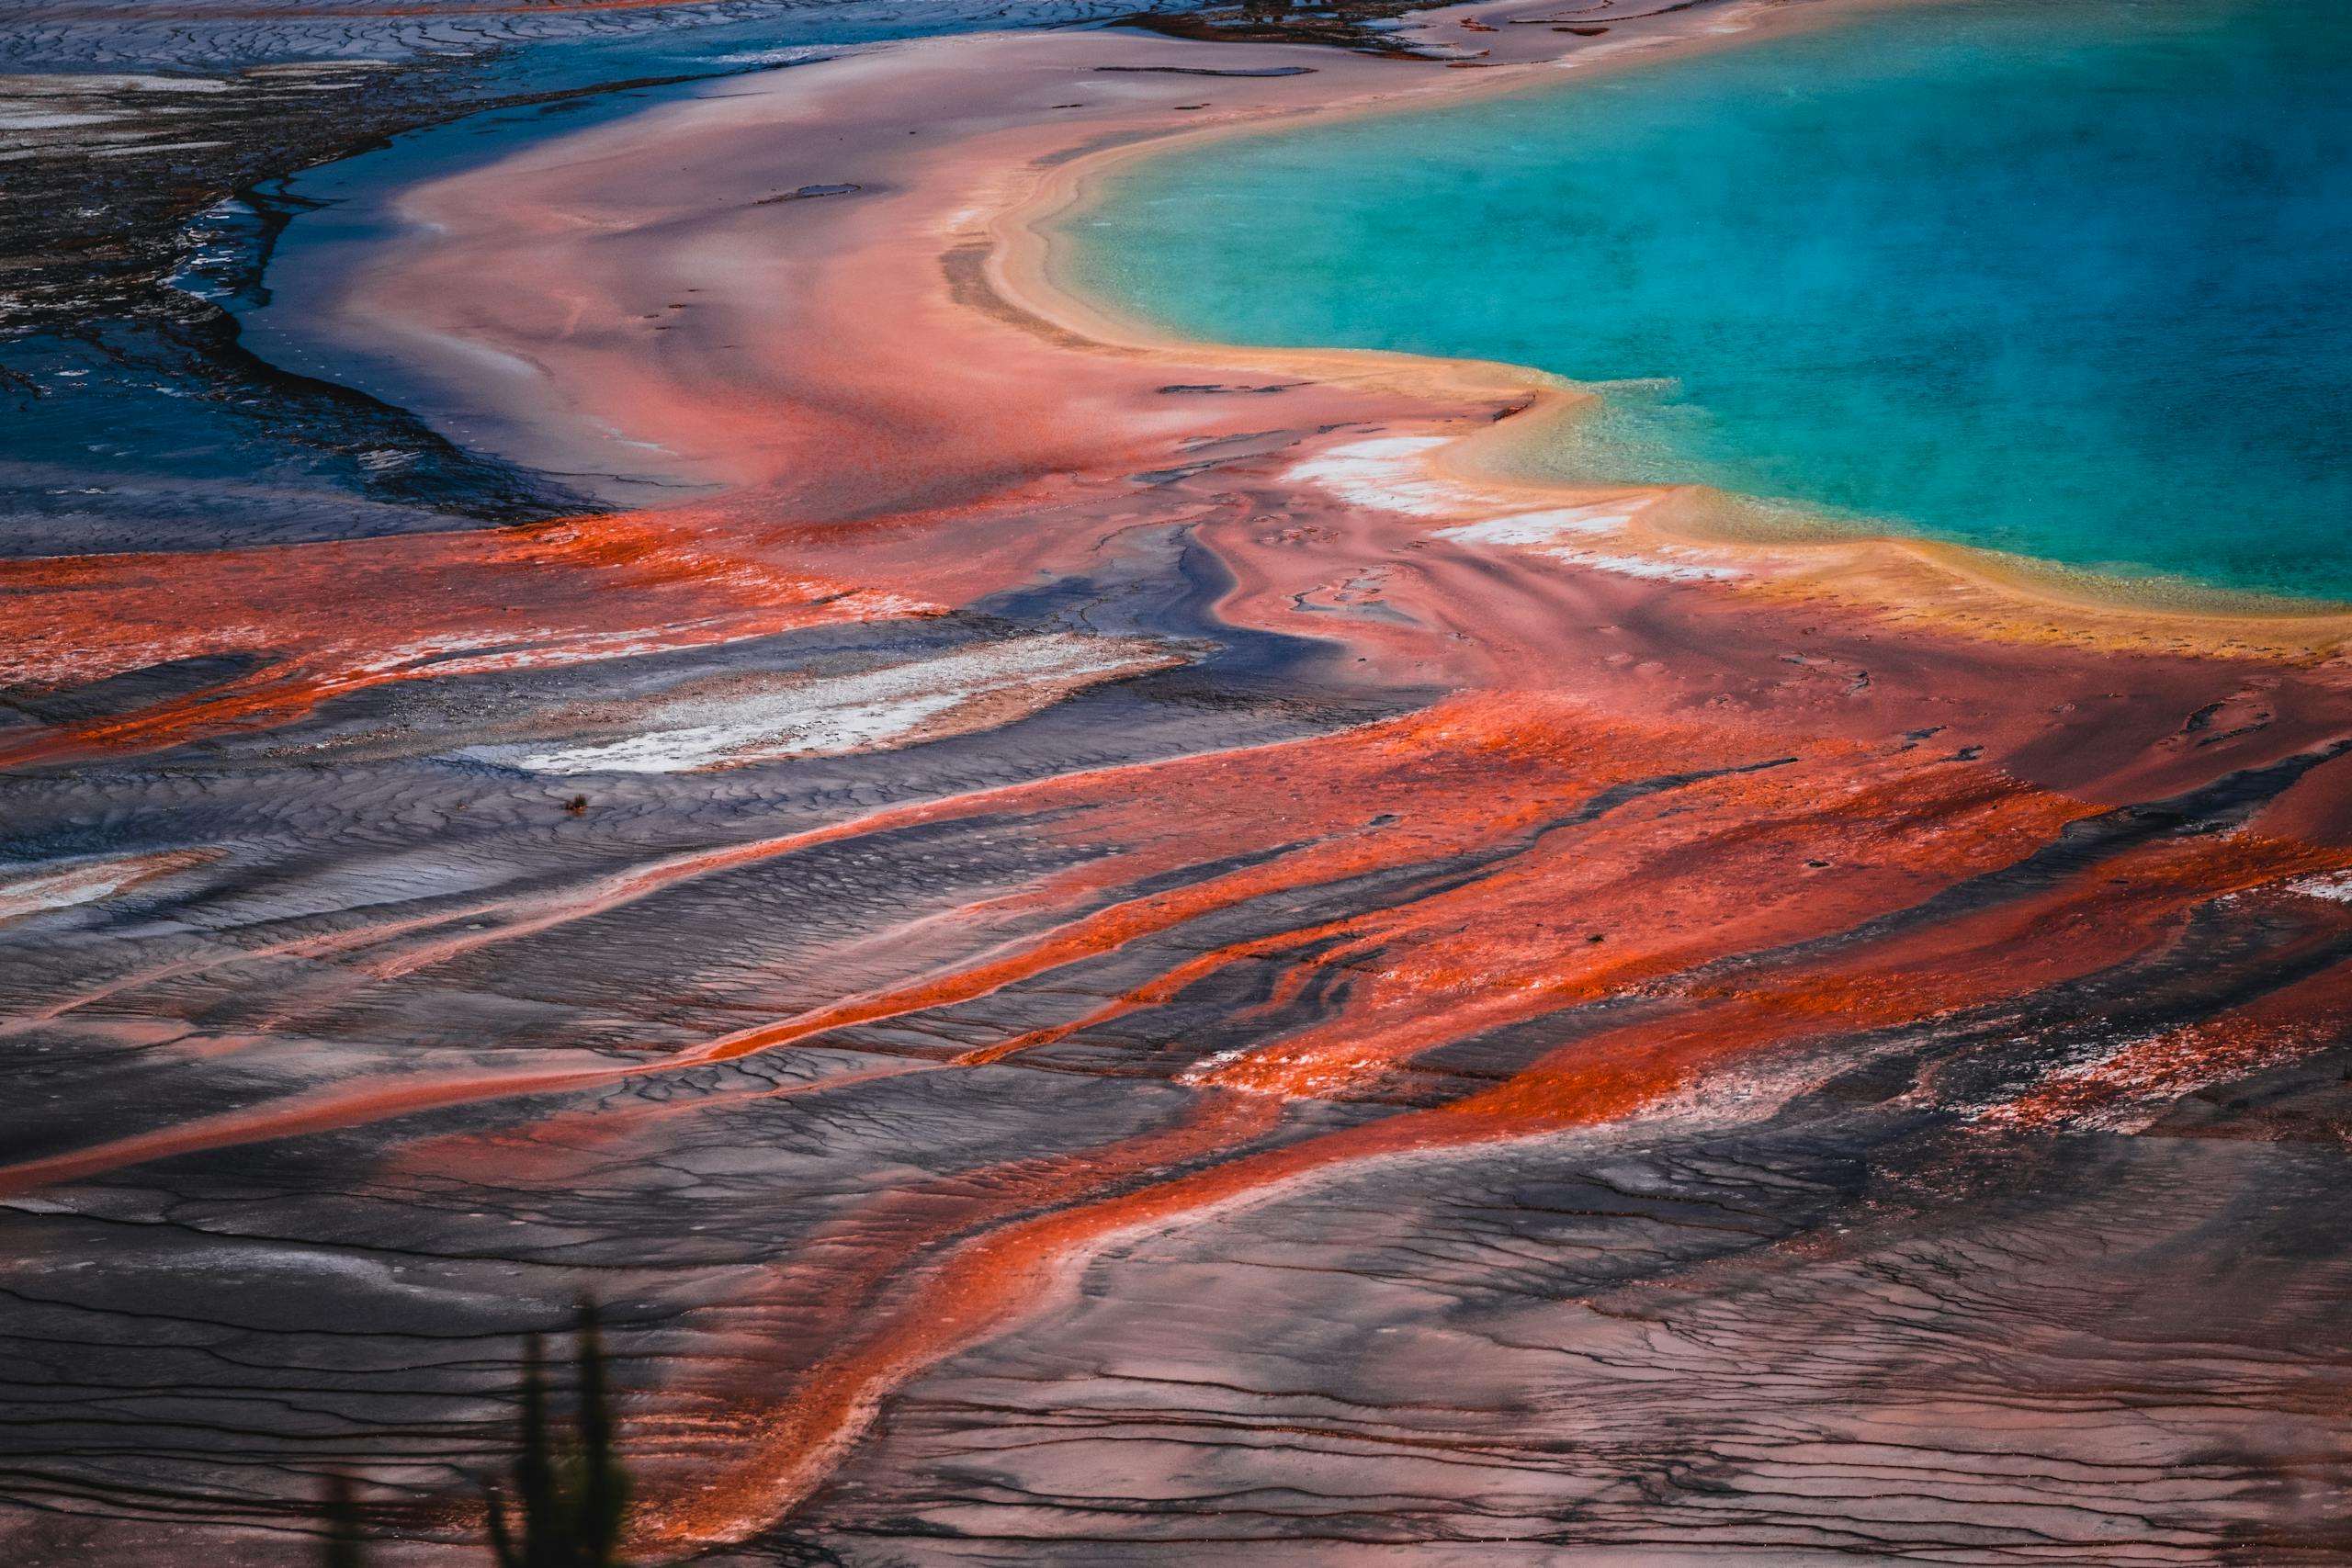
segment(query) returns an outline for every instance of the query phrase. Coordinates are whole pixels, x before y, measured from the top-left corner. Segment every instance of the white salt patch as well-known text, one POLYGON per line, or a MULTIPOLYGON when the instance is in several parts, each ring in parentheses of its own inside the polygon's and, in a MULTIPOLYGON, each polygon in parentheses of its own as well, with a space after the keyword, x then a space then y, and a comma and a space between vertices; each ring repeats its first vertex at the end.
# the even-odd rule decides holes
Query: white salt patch
POLYGON ((157 152, 198 150, 226 145, 222 141, 191 141, 98 148, 90 154, 96 157, 119 157, 157 152))
POLYGON ((1572 548, 1561 548, 1545 552, 1557 558, 1597 570, 1638 579, 1665 581, 1721 581, 1743 575, 1737 569, 1721 566, 1700 565, 1645 557, 1598 554, 1572 548))
MULTIPOLYGON (((756 626, 736 627, 706 636, 690 635, 725 623, 722 617, 650 629, 583 634, 561 633, 541 628, 458 635, 400 645, 373 660, 354 667, 359 676, 424 673, 442 677, 560 666, 667 651, 688 646, 719 645, 769 634, 756 626), (516 646, 518 638, 547 638, 545 642, 516 646)), ((940 607, 899 595, 860 590, 827 600, 828 619, 892 619, 936 614, 940 607)), ((711 574, 711 581, 725 582, 729 575, 722 570, 711 574)), ((257 629, 251 635, 257 643, 265 635, 257 629)))
POLYGON ((825 58, 837 51, 826 47, 811 46, 775 48, 738 52, 719 57, 718 63, 752 66, 787 64, 825 58))
POLYGON ((91 867, 78 867, 0 882, 0 919, 96 901, 111 895, 138 874, 140 866, 126 865, 113 872, 91 867))
POLYGON ((1545 545, 1564 534, 1596 535, 1613 533, 1631 522, 1634 512, 1608 510, 1606 506, 1577 506, 1516 513, 1438 530, 1438 536, 1470 542, 1521 546, 1545 545))
POLYGON ((172 77, 106 73, 58 73, 12 74, 0 78, 9 96, 31 98, 71 98, 96 94, 130 92, 212 93, 229 90, 231 82, 218 77, 172 77))
POLYGON ((24 113, 0 113, 0 131, 13 131, 60 129, 104 123, 121 118, 116 115, 92 112, 82 113, 52 111, 24 113))
POLYGON ((905 743, 928 731, 954 730, 953 714, 984 699, 1003 698, 1016 713, 1033 712, 1080 686, 1176 662, 1174 656, 1148 643, 1056 634, 1017 639, 853 674, 810 678, 787 686, 729 694, 676 699, 655 705, 642 732, 614 740, 582 743, 501 759, 492 747, 467 752, 544 774, 605 772, 677 773, 795 756, 850 754, 905 743))
POLYGON ((1725 580, 1744 575, 1737 568, 1691 561, 1686 552, 1668 546, 1652 555, 1604 554, 1558 542, 1566 536, 1603 536, 1621 532, 1649 502, 1640 502, 1629 508, 1622 501, 1508 514, 1438 530, 1439 536, 1468 542, 1530 547, 1552 558, 1596 570, 1650 581, 1682 581, 1725 580))
POLYGON ((1312 483, 1353 504, 1412 515, 1433 516, 1456 513, 1476 499, 1472 492, 1430 476, 1420 459, 1427 453, 1448 443, 1444 436, 1380 438, 1349 444, 1293 466, 1284 476, 1288 481, 1312 483))
POLYGON ((160 1258, 151 1256, 141 1258, 139 1268, 198 1275, 222 1275, 237 1280, 259 1280, 271 1276, 341 1279, 371 1283, 390 1280, 392 1266, 378 1259, 260 1246, 209 1245, 201 1252, 160 1258))
POLYGON ((217 77, 172 77, 130 74, 77 74, 65 77, 65 81, 88 89, 181 93, 213 93, 230 90, 232 83, 217 77))
POLYGON ((61 909, 102 900, 144 880, 197 863, 200 856, 189 852, 168 852, 106 859, 85 860, 49 864, 16 875, 0 874, 0 922, 40 912, 61 909))
MULTIPOLYGON (((853 703, 818 712, 789 716, 752 713, 740 721, 659 730, 610 742, 587 744, 521 756, 514 764, 534 773, 560 774, 616 772, 659 773, 689 772, 765 756, 846 754, 877 747, 907 735, 961 700, 957 694, 936 694, 893 702, 853 703)), ((741 706, 756 709, 763 705, 746 703, 741 706)))
POLYGON ((2290 890, 2311 897, 2335 902, 2352 904, 2352 869, 2314 875, 2288 884, 2290 890))

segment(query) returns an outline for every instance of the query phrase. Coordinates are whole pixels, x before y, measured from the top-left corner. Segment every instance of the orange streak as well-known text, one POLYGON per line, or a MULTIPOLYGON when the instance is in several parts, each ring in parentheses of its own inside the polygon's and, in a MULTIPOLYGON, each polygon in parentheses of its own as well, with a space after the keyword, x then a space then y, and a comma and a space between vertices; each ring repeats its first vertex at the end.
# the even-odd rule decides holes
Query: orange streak
POLYGON ((19 765, 98 752, 159 749, 229 729, 284 724, 332 698, 392 682, 575 662, 765 636, 820 623, 935 613, 936 606, 765 563, 745 538, 721 548, 684 513, 583 518, 521 527, 169 555, 111 555, 0 561, 0 602, 6 604, 11 635, 0 656, 0 685, 60 690, 176 660, 243 654, 265 660, 253 673, 119 716, 59 726, 0 744, 0 765, 19 765))

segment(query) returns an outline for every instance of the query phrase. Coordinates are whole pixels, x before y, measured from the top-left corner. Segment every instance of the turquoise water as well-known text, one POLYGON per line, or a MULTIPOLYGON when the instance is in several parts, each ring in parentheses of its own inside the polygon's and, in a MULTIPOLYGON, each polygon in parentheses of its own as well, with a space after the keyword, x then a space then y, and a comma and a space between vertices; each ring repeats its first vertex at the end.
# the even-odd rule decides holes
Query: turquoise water
POLYGON ((1199 337, 1277 345, 1345 345, 1506 360, 1608 386, 1605 414, 1562 436, 1547 465, 1597 478, 1709 483, 1858 521, 2108 571, 2186 578, 2212 586, 2352 600, 2352 4, 2343 0, 1939 0, 1560 81, 1532 93, 1227 141, 1131 164, 1070 227, 1075 281, 1144 319, 1199 337))

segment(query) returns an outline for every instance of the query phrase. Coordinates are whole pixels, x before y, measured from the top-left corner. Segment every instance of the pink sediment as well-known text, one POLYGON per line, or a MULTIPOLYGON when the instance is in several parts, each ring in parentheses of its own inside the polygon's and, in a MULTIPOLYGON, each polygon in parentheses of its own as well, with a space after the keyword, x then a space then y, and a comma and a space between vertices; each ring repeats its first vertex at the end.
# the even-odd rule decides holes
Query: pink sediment
MULTIPOLYGON (((892 1076, 1015 1069, 1241 965, 1271 965, 1269 1019, 1319 976, 1352 980, 1316 1021, 1187 1068, 1184 1111, 1148 1134, 1010 1170, 813 1284, 784 1268, 766 1286, 836 1301, 825 1348, 781 1398, 752 1393, 650 1500, 646 1537, 669 1547, 745 1539, 809 1495, 910 1378, 1051 1306, 1112 1240, 1265 1198, 1335 1168, 1658 1114, 1744 1076, 1817 1076, 1838 1040, 1991 1007, 2158 952, 2214 899, 2303 899, 2293 885, 2352 868, 2352 813, 2333 762, 2235 831, 2143 845, 1952 916, 1899 919, 1970 879, 2014 867, 2103 808, 2179 792, 2352 735, 2352 703, 2334 665, 2281 660, 2265 675, 2260 732, 2216 750, 2182 743, 2184 716, 2243 694, 2246 662, 2137 644, 2106 612, 2045 604, 1889 546, 1760 583, 1659 582, 1439 531, 1541 501, 1463 482, 1431 513, 1377 507, 1290 473, 1369 431, 1464 437, 1530 393, 1486 369, 1089 338, 1084 306, 1057 307, 1022 214, 1062 187, 1071 154, 1170 132, 1201 83, 1094 68, 1193 62, 1194 45, 1088 34, 956 40, 838 62, 570 139, 416 191, 409 209, 433 225, 355 283, 351 333, 386 335, 419 362, 487 344, 544 378, 508 414, 540 451, 615 428, 726 496, 694 507, 521 530, 172 558, 0 564, 0 586, 27 615, 15 678, 60 685, 200 652, 265 654, 259 673, 125 719, 15 742, 13 762, 147 749, 295 717, 322 699, 381 682, 761 636, 827 621, 933 613, 1092 563, 1122 529, 1182 525, 1231 572, 1227 624, 1325 640, 1338 686, 1442 693, 1404 716, 1302 739, 1069 773, 681 853, 581 881, 223 954, 340 963, 356 990, 513 948, 728 873, 917 826, 987 821, 1082 857, 926 923, 891 979, 691 1043, 645 1043, 592 1066, 350 1082, 0 1169, 5 1192, 193 1152, 532 1096, 562 1102, 520 1133, 447 1135, 394 1155, 562 1174, 536 1131, 641 1127, 706 1107, 581 1108, 579 1097, 642 1077, 820 1044, 884 1054, 872 1029, 1114 964, 1123 981, 996 1041, 718 1099, 822 1094, 892 1076), (1626 999, 1659 1004, 1426 1105, 1340 1131, 1293 1135, 1295 1101, 1420 1102, 1438 1047, 1626 999), (1296 918, 1278 899, 1424 869, 1457 874, 1430 890, 1296 918), (1163 393, 1273 367, 1293 385, 1279 404, 1163 393), (1210 474, 1152 488, 1126 476, 1176 468, 1203 439, 1246 448, 1210 474), (767 202, 777 190, 851 181, 868 190, 842 203, 767 202)), ((2334 971, 2241 1010, 2125 1046, 2101 1066, 2032 1086, 1986 1119, 2035 1127, 2188 1089, 2312 1049, 2345 1011, 2334 971)), ((1312 63, 1316 77, 1217 80, 1216 114, 1236 123, 1430 90, 1437 72, 1322 53, 1250 48, 1216 64, 1312 63)), ((198 957, 54 1005, 43 1018, 208 964, 198 957)), ((1548 29, 1521 29, 1510 51, 1557 47, 1548 29)))
POLYGON ((255 671, 201 692, 113 717, 51 728, 22 739, 0 739, 0 766, 48 762, 83 755, 152 750, 217 733, 284 725, 328 699, 387 682, 581 662, 759 637, 818 624, 936 613, 926 602, 817 578, 715 546, 690 513, 585 519, 524 528, 162 556, 45 557, 0 563, 0 592, 9 601, 13 635, 0 660, 0 683, 35 691, 83 684, 172 660, 240 654, 258 657, 255 671))

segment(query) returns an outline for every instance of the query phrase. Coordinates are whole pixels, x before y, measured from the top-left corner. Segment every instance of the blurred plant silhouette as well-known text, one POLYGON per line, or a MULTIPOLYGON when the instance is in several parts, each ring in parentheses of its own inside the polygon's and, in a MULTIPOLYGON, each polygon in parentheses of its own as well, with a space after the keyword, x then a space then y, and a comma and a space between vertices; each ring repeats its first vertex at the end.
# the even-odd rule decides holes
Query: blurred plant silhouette
POLYGON ((368 1556, 354 1483, 348 1474, 339 1471, 326 1475, 319 1515, 325 1529, 322 1559, 323 1568, 365 1568, 368 1556))
MULTIPOLYGON (((552 1407, 544 1340, 535 1334, 526 1341, 517 1450, 505 1483, 485 1486, 485 1511, 490 1544, 499 1568, 626 1568, 619 1554, 630 1495, 629 1478, 618 1453, 598 1308, 583 1300, 574 1327, 573 1387, 568 1418, 560 1417, 552 1407)), ((323 1527, 322 1568, 367 1568, 367 1540, 352 1479, 339 1471, 326 1477, 318 1516, 323 1527)))
POLYGON ((560 1424, 550 1414, 544 1342, 535 1335, 527 1344, 521 1396, 520 1450, 511 1468, 510 1492, 494 1485, 488 1489, 487 1516, 491 1542, 500 1568, 620 1568, 619 1550, 628 1502, 628 1477, 617 1452, 598 1311, 592 1302, 582 1302, 574 1334, 575 1397, 571 1421, 560 1424))

